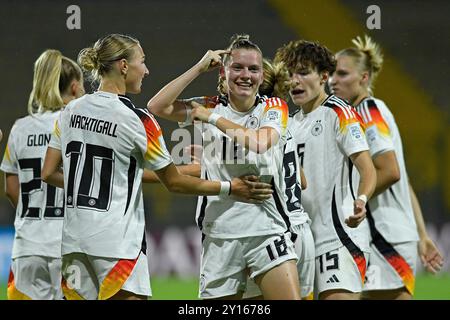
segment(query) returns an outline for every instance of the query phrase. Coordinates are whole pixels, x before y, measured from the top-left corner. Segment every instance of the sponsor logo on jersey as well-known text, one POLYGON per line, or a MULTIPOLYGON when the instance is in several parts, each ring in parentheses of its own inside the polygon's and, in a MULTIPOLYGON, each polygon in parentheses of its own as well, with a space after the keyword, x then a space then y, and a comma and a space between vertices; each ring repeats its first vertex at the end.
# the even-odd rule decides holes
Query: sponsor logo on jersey
POLYGON ((336 275, 334 274, 325 282, 328 283, 338 283, 340 282, 336 275))

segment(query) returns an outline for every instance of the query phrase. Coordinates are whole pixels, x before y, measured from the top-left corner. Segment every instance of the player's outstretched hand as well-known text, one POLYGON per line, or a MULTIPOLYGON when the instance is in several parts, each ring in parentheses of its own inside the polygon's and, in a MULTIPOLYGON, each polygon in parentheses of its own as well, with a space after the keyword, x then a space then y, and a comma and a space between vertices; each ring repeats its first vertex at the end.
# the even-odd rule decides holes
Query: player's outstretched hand
POLYGON ((352 228, 356 228, 365 218, 366 217, 366 213, 365 202, 357 198, 354 202, 354 210, 353 215, 349 216, 345 221, 345 222, 348 226, 352 228))
POLYGON ((234 178, 231 182, 231 195, 239 200, 243 202, 259 204, 268 199, 272 196, 273 191, 271 185, 266 183, 260 182, 257 176, 245 176, 238 178, 234 178))
POLYGON ((420 258, 424 267, 425 267, 427 271, 434 274, 440 271, 444 264, 444 260, 440 252, 432 240, 428 236, 421 238, 418 244, 418 249, 420 258))

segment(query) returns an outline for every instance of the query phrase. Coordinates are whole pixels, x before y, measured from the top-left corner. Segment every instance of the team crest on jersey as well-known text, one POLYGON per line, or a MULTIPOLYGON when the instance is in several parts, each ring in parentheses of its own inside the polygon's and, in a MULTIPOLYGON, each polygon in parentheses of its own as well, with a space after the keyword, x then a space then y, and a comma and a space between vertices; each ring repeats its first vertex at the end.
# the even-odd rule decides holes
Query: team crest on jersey
POLYGON ((314 136, 317 136, 321 134, 323 130, 323 127, 321 123, 321 120, 317 120, 315 124, 312 128, 311 130, 311 134, 314 136))
POLYGON ((252 115, 251 115, 247 121, 245 125, 246 128, 255 129, 258 127, 259 122, 257 117, 252 115))

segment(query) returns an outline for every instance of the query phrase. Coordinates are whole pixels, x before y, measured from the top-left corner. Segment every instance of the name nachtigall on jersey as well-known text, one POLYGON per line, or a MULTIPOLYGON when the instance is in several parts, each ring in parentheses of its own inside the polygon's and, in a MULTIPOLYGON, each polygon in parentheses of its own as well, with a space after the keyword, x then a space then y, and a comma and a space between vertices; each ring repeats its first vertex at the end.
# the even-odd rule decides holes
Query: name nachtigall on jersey
MULTIPOLYGON (((303 212, 302 208, 291 212, 287 209, 285 195, 286 191, 283 170, 283 152, 286 141, 286 131, 288 115, 288 107, 285 101, 278 98, 257 97, 254 105, 248 112, 238 112, 230 106, 225 96, 216 99, 203 97, 197 98, 199 102, 212 108, 212 112, 216 113, 233 122, 247 128, 256 129, 264 127, 270 127, 276 130, 280 136, 279 142, 264 153, 260 154, 250 151, 235 143, 226 135, 214 126, 203 122, 201 128, 203 139, 202 177, 213 180, 229 180, 235 177, 251 174, 261 175, 270 180, 274 187, 274 193, 272 198, 259 205, 237 202, 232 199, 224 199, 217 196, 200 197, 197 208, 197 223, 204 234, 217 238, 235 238, 284 233, 292 223, 300 223, 308 219, 306 214, 298 218, 303 212)), ((192 123, 188 111, 187 121, 183 125, 192 123)), ((292 197, 290 201, 297 203, 292 197)))
POLYGON ((66 203, 66 216, 63 230, 62 253, 82 252, 94 256, 128 259, 135 259, 142 248, 144 236, 144 212, 141 182, 144 167, 153 170, 159 170, 170 164, 172 160, 164 142, 161 129, 154 117, 144 109, 139 109, 134 106, 128 97, 105 92, 95 92, 70 102, 61 114, 56 124, 49 147, 61 150, 63 159, 66 203))
POLYGON ((398 243, 410 241, 415 241, 419 240, 410 196, 408 178, 404 158, 401 137, 393 115, 383 101, 372 97, 368 97, 361 102, 356 108, 365 123, 367 140, 370 148, 370 152, 373 157, 388 151, 395 151, 396 156, 400 171, 401 179, 386 191, 379 195, 369 200, 368 207, 368 215, 369 219, 373 219, 375 224, 370 223, 371 232, 378 231, 389 243, 398 243))
POLYGON ((40 113, 17 120, 12 128, 0 169, 5 172, 18 175, 20 189, 14 225, 15 229, 15 237, 12 254, 12 259, 23 256, 38 255, 56 258, 61 257, 61 239, 64 211, 64 206, 63 202, 64 194, 63 190, 47 184, 41 180, 41 171, 54 123, 61 112, 57 111, 40 113))
POLYGON ((349 228, 344 222, 347 217, 353 214, 353 203, 357 195, 359 176, 348 156, 358 152, 368 150, 367 144, 359 116, 354 109, 343 100, 331 94, 320 106, 310 113, 305 114, 301 111, 296 112, 292 117, 292 133, 298 145, 297 150, 301 165, 304 169, 305 175, 308 182, 308 188, 302 192, 302 203, 312 220, 311 228, 315 239, 317 256, 345 245, 352 252, 355 246, 362 251, 369 251, 368 236, 369 232, 367 223, 365 219, 357 228, 349 228))

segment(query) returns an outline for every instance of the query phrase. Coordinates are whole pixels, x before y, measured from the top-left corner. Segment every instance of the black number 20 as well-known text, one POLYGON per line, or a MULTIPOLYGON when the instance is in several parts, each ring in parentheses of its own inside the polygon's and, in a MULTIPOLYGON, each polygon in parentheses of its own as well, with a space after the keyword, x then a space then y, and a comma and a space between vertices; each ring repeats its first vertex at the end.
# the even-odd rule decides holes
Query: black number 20
POLYGON ((69 174, 68 179, 66 206, 70 207, 87 208, 99 211, 109 211, 112 189, 112 184, 114 177, 114 153, 112 149, 97 145, 89 144, 84 145, 81 141, 71 141, 67 146, 65 156, 70 158, 69 174), (75 195, 75 183, 79 170, 82 169, 81 173, 81 177, 77 193, 75 195), (95 183, 99 184, 98 192, 98 198, 92 195, 95 183), (85 158, 83 167, 79 168, 81 163, 80 158, 85 151, 85 158), (95 170, 96 165, 100 165, 100 170, 95 170))

